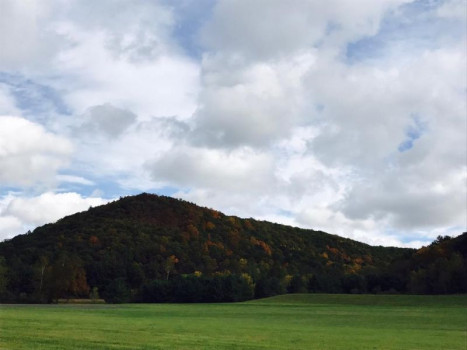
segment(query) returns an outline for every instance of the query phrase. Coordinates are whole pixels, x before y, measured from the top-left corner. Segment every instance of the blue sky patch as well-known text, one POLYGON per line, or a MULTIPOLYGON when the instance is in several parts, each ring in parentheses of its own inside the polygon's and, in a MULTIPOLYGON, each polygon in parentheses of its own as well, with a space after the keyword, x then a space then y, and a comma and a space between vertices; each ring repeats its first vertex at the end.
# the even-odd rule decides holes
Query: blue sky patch
POLYGON ((180 2, 176 2, 165 0, 166 3, 175 10, 176 24, 173 33, 175 38, 189 56, 198 60, 202 57, 203 49, 200 44, 199 37, 199 32, 203 25, 211 16, 213 7, 215 6, 215 0, 189 0, 180 2))
POLYGON ((413 120, 413 124, 408 127, 406 131, 406 133, 407 139, 402 142, 399 146, 398 148, 399 152, 404 152, 409 150, 413 148, 414 146, 414 142, 422 136, 426 130, 426 126, 418 117, 414 117, 413 120))
POLYGON ((465 32, 465 25, 461 20, 456 21, 439 17, 434 14, 438 7, 442 5, 443 1, 416 1, 402 6, 397 13, 390 13, 384 18, 376 35, 363 38, 347 45, 346 62, 350 64, 357 64, 363 61, 386 59, 390 58, 394 55, 402 55, 404 56, 416 54, 423 50, 430 49, 436 49, 444 45, 448 42, 455 43, 458 37, 462 37, 465 32), (450 33, 449 37, 444 33, 450 33))
POLYGON ((37 119, 44 119, 40 117, 50 114, 52 112, 64 115, 70 115, 71 112, 57 91, 50 87, 36 82, 30 79, 26 79, 18 75, 0 72, 0 84, 3 84, 9 88, 10 92, 15 99, 16 107, 22 110, 25 115, 33 116, 37 119))

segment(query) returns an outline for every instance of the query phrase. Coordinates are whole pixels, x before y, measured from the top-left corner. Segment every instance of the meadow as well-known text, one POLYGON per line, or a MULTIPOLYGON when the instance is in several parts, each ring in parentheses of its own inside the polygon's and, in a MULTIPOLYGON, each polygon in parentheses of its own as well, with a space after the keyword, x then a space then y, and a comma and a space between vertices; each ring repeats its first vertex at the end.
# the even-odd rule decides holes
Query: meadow
POLYGON ((396 350, 413 349, 454 349, 465 350, 467 346, 467 295, 437 296, 295 294, 239 303, 211 304, 192 304, 52 305, 0 305, 0 349, 230 349, 359 349, 392 349, 396 350))

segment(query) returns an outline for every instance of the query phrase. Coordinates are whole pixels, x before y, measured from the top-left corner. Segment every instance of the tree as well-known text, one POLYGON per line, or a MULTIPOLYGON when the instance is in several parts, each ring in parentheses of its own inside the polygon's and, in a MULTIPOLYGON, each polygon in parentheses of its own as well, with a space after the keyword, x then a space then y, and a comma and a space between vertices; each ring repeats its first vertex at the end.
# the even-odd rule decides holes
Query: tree
POLYGON ((110 283, 107 287, 103 293, 103 296, 106 302, 115 303, 122 303, 130 301, 131 294, 125 279, 121 278, 117 278, 110 283))
POLYGON ((56 300, 60 298, 81 297, 87 297, 89 294, 89 287, 86 278, 86 273, 81 264, 81 262, 78 258, 74 257, 69 258, 63 255, 58 258, 50 267, 50 272, 46 274, 48 282, 47 284, 49 300, 56 300))
POLYGON ((43 293, 42 295, 43 290, 43 286, 45 273, 47 268, 49 264, 49 259, 45 256, 41 256, 39 259, 39 271, 40 275, 39 292, 39 298, 42 299, 43 293))
POLYGON ((262 298, 276 295, 281 294, 285 294, 286 290, 280 279, 276 277, 263 277, 256 282, 255 289, 255 298, 262 298))
POLYGON ((170 255, 166 260, 165 263, 166 279, 167 281, 169 278, 170 273, 174 271, 175 267, 175 264, 179 262, 178 258, 174 255, 170 255))
POLYGON ((290 293, 306 293, 307 291, 307 287, 306 289, 307 284, 304 278, 300 275, 294 275, 291 279, 289 284, 287 290, 290 293))
POLYGON ((4 295, 7 289, 8 280, 7 277, 7 268, 6 261, 4 257, 0 256, 0 298, 4 295))
POLYGON ((95 300, 99 299, 99 294, 98 289, 97 287, 93 287, 91 290, 89 295, 90 299, 95 300))

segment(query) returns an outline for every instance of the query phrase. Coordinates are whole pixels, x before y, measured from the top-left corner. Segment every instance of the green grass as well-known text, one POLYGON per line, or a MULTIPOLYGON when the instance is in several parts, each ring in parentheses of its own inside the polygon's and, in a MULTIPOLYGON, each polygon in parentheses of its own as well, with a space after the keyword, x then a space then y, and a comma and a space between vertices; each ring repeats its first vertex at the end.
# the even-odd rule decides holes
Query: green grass
POLYGON ((326 295, 311 294, 307 295, 288 295, 242 303, 228 304, 135 304, 113 305, 0 305, 0 349, 323 349, 392 349, 396 350, 411 349, 467 349, 467 296, 326 295))

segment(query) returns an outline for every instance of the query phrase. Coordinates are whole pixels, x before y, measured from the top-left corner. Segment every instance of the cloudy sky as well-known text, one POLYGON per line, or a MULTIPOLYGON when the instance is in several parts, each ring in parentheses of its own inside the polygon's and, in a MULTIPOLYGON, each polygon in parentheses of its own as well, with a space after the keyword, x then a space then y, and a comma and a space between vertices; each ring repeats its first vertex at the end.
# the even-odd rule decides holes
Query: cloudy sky
POLYGON ((466 4, 464 0, 172 0, 40 0, 0 0, 0 241, 70 214, 124 196, 146 191, 181 198, 235 215, 323 230, 372 244, 421 247, 440 235, 457 235, 466 230, 467 117, 466 94, 466 4))

